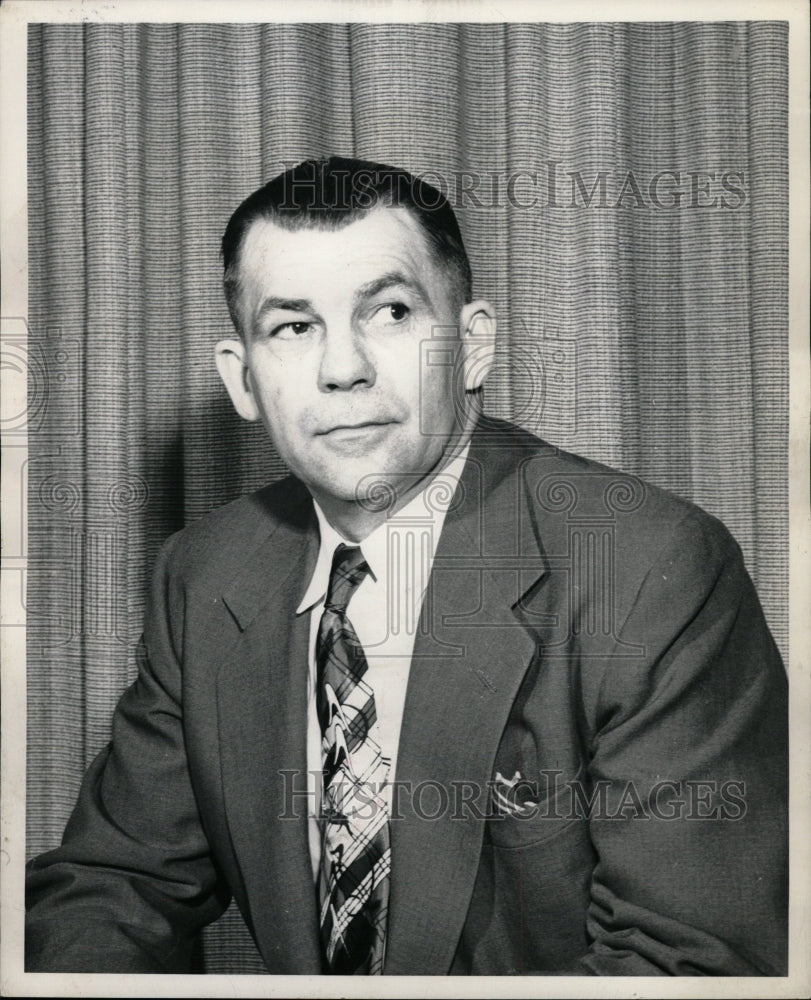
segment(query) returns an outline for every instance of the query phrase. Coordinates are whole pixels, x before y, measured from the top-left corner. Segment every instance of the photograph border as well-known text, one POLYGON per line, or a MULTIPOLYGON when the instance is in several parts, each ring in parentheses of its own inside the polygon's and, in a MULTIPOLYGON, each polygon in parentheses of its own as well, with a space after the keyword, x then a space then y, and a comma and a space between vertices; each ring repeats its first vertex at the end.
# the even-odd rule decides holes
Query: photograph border
MULTIPOLYGON (((290 8, 245 0, 223 4, 214 0, 78 3, 11 0, 0 7, 0 57, 3 61, 0 94, 0 145, 3 183, 0 187, 3 322, 23 320, 28 316, 27 285, 26 33, 29 22, 165 22, 232 23, 277 20, 282 22, 529 21, 646 21, 787 20, 789 24, 789 95, 790 213, 789 219, 790 417, 790 698, 791 795, 790 970, 787 978, 698 978, 529 976, 525 977, 386 977, 369 980, 299 976, 43 974, 23 972, 23 944, 25 828, 25 627, 1 617, 2 707, 0 846, 0 992, 8 996, 199 996, 329 996, 612 997, 790 997, 806 995, 811 987, 811 802, 808 783, 811 766, 811 632, 809 568, 811 521, 809 514, 809 174, 809 15, 806 3, 783 0, 774 3, 668 2, 651 12, 644 3, 602 4, 579 2, 543 7, 513 0, 494 7, 483 2, 408 2, 404 0, 332 3, 302 0, 290 8)), ((4 540, 19 529, 25 553, 25 484, 13 470, 25 467, 4 439, 2 494, 4 540)), ((18 585, 25 561, 6 559, 4 542, 2 609, 16 603, 8 588, 18 585)), ((5 409, 23 413, 26 400, 4 372, 5 409)), ((25 447, 23 438, 15 438, 13 448, 25 447)))

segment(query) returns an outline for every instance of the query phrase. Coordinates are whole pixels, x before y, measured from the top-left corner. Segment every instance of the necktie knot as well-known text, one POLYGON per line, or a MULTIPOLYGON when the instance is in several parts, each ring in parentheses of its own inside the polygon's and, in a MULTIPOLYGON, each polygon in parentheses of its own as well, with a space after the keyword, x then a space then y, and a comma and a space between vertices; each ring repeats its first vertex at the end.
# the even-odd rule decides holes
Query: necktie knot
POLYGON ((339 613, 345 613, 347 606, 352 595, 370 570, 359 546, 350 546, 340 543, 336 548, 333 559, 325 604, 325 609, 339 613))

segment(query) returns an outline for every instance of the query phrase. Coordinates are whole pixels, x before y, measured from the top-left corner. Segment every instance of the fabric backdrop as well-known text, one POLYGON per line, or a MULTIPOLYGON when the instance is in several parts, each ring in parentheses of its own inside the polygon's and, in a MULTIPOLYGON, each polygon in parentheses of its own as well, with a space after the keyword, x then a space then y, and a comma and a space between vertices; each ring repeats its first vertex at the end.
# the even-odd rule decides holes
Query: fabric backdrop
MULTIPOLYGON (((498 360, 485 392, 488 412, 514 420, 556 444, 633 472, 695 501, 724 520, 741 544, 777 640, 787 653, 787 26, 764 24, 490 24, 36 25, 29 37, 30 437, 29 441, 28 850, 32 855, 57 844, 85 767, 108 738, 112 707, 132 676, 150 565, 163 538, 208 511, 284 472, 262 431, 237 419, 214 372, 213 344, 230 330, 220 287, 219 239, 232 209, 250 192, 294 160, 337 152, 405 166, 446 187, 460 217, 475 276, 475 293, 493 301, 500 318, 498 360)), ((205 935, 207 971, 263 971, 238 915, 231 911, 205 935)))

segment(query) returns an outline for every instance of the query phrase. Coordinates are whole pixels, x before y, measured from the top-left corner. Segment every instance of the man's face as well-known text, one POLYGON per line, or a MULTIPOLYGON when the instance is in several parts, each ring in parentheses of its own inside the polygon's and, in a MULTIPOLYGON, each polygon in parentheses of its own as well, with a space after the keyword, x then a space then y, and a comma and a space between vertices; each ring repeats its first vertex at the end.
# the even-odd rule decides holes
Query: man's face
POLYGON ((249 405, 257 412, 242 415, 261 416, 282 458, 317 498, 350 501, 367 491, 373 482, 385 481, 401 493, 405 476, 412 482, 432 472, 459 430, 460 404, 453 365, 448 362, 448 347, 458 348, 459 317, 447 274, 432 257, 417 223, 404 209, 380 208, 337 231, 286 231, 265 220, 256 221, 247 233, 241 255, 241 312, 249 405), (440 363, 427 364, 433 338, 440 363))

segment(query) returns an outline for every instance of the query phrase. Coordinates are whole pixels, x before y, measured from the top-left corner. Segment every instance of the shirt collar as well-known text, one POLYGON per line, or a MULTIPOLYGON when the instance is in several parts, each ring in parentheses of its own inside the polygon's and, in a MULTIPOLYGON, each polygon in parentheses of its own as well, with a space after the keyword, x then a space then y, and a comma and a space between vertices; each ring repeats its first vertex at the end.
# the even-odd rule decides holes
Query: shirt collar
MULTIPOLYGON (((436 529, 431 536, 437 541, 469 452, 470 442, 438 473, 432 476, 424 488, 404 507, 388 517, 359 544, 373 577, 377 580, 385 576, 387 561, 387 537, 393 525, 413 523, 415 519, 423 523, 431 521, 436 529)), ((353 546, 358 544, 345 539, 329 522, 316 500, 313 500, 320 533, 320 547, 315 567, 309 584, 296 613, 300 614, 310 609, 324 599, 328 586, 334 552, 339 543, 353 546)))

